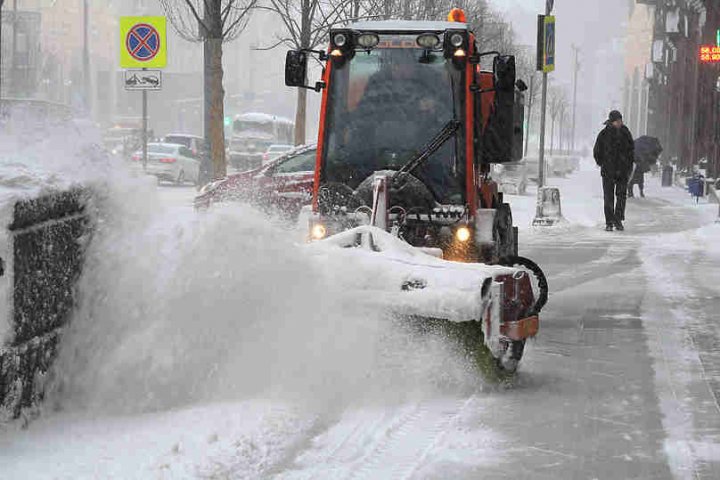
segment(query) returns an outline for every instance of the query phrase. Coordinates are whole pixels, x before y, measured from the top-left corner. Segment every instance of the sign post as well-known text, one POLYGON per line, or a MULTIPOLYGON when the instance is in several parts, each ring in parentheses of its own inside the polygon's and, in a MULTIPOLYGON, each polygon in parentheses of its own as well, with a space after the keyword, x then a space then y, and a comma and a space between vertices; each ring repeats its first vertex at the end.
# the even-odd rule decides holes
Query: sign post
POLYGON ((120 67, 126 69, 141 69, 139 70, 126 70, 125 75, 125 90, 142 90, 143 164, 143 170, 147 167, 148 120, 147 107, 147 90, 161 90, 162 81, 161 70, 147 70, 165 68, 167 61, 166 32, 166 18, 162 16, 147 16, 143 17, 120 17, 120 67))
POLYGON ((538 15, 537 45, 536 70, 543 72, 541 107, 541 119, 540 126, 538 174, 538 206, 533 224, 538 225, 543 224, 542 219, 543 215, 540 206, 542 202, 540 196, 546 183, 545 148, 546 111, 547 107, 547 91, 548 73, 553 71, 555 67, 555 17, 550 15, 554 2, 551 0, 546 1, 546 8, 545 15, 538 15))

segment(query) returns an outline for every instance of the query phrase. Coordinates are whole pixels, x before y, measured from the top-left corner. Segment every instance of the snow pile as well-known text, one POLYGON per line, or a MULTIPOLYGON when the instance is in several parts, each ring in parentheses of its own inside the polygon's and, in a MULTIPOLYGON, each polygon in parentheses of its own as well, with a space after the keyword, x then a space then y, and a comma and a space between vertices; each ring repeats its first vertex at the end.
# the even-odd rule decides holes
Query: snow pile
POLYGON ((220 404, 196 407, 183 410, 135 416, 107 417, 65 416, 34 423, 29 430, 15 432, 13 437, 0 435, 0 462, 3 479, 116 479, 121 480, 155 478, 261 478, 270 467, 284 460, 313 424, 292 406, 262 401, 240 404, 220 404))
POLYGON ((75 184, 92 182, 105 178, 116 169, 97 147, 100 143, 100 133, 91 122, 79 120, 70 120, 62 122, 50 122, 29 114, 8 117, 3 123, 0 132, 0 206, 14 199, 30 197, 49 189, 63 189, 75 184))

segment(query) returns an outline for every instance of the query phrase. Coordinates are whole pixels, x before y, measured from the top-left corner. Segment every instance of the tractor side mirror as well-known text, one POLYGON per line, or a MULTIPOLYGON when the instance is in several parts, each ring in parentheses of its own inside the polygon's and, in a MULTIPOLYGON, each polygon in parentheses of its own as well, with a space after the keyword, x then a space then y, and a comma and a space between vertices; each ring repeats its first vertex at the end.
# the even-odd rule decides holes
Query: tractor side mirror
POLYGON ((286 56, 285 71, 285 82, 286 86, 295 87, 304 87, 307 76, 307 67, 308 57, 306 52, 298 50, 292 50, 287 52, 286 56))
POLYGON ((493 69, 495 80, 495 86, 497 90, 508 92, 513 92, 516 84, 516 70, 515 57, 511 55, 498 55, 494 58, 493 65, 493 69))

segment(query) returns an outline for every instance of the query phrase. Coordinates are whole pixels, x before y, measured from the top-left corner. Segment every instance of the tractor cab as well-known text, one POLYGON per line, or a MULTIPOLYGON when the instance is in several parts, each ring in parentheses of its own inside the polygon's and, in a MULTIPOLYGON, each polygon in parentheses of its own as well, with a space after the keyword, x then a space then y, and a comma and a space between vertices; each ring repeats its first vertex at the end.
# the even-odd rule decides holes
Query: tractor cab
POLYGON ((516 245, 509 208, 503 208, 502 197, 489 176, 490 164, 519 160, 522 142, 522 90, 516 86, 514 57, 480 50, 467 24, 459 21, 437 22, 382 21, 358 23, 331 31, 328 51, 288 51, 286 66, 286 85, 323 91, 314 187, 310 237, 315 240, 369 222, 395 233, 413 246, 441 248, 446 259, 489 262, 514 253, 516 245), (317 55, 324 64, 322 79, 312 87, 305 85, 308 56, 317 55), (492 59, 492 72, 479 69, 482 58, 492 59))

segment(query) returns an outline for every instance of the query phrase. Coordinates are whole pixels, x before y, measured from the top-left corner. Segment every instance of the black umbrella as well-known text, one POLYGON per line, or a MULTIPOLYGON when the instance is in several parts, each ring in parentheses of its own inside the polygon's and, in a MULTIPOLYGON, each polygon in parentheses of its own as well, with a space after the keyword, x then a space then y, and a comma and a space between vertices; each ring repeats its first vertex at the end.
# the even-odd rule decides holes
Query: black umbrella
POLYGON ((656 137, 646 136, 640 136, 634 141, 635 154, 636 158, 650 164, 655 164, 657 161, 660 154, 663 150, 659 141, 656 137))

